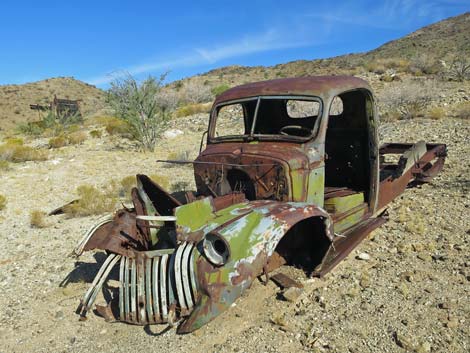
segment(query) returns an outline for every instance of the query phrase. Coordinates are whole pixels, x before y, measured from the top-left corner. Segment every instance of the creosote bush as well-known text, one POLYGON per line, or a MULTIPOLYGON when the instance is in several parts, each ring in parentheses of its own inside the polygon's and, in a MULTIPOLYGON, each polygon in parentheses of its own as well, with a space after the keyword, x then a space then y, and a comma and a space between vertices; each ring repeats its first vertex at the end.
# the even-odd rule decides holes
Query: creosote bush
POLYGON ((166 128, 172 112, 168 102, 162 92, 163 83, 166 77, 166 73, 157 78, 150 76, 142 82, 137 82, 135 78, 130 75, 123 79, 117 79, 111 82, 111 87, 108 92, 108 101, 114 110, 118 118, 128 123, 131 128, 132 135, 140 144, 143 149, 153 151, 158 138, 166 128))
POLYGON ((212 89, 211 91, 214 96, 217 96, 224 92, 230 88, 231 87, 226 84, 222 84, 222 85, 217 86, 212 89))
POLYGON ((0 211, 4 209, 6 207, 7 201, 6 197, 4 195, 0 194, 0 211))
POLYGON ((87 134, 83 131, 76 131, 71 133, 67 134, 64 133, 54 137, 50 138, 48 142, 50 148, 60 148, 69 145, 74 145, 81 144, 86 140, 87 136, 87 134))
POLYGON ((30 226, 33 228, 44 228, 48 226, 48 225, 45 219, 46 215, 46 213, 42 211, 38 210, 32 210, 30 214, 30 226))
POLYGON ((4 160, 0 160, 0 171, 6 171, 10 169, 10 166, 8 161, 4 160))
POLYGON ((92 138, 101 138, 102 136, 102 131, 100 130, 91 130, 89 133, 92 138))

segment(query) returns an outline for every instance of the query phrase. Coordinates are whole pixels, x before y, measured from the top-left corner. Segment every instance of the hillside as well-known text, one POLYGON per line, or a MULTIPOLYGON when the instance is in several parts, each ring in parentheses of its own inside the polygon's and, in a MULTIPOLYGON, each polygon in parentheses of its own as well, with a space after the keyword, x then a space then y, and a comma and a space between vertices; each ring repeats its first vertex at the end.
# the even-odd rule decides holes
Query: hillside
POLYGON ((17 124, 38 119, 38 113, 30 109, 30 104, 36 104, 47 105, 54 97, 77 100, 82 100, 80 104, 82 112, 85 115, 103 108, 104 104, 105 93, 96 87, 70 77, 58 77, 21 85, 6 85, 0 86, 0 129, 6 130, 13 127, 17 124))
MULTIPOLYGON (((184 79, 179 84, 189 81, 195 81, 213 86, 223 83, 231 86, 252 81, 263 80, 284 77, 294 77, 312 75, 339 74, 348 74, 357 75, 371 70, 370 64, 379 61, 402 60, 401 65, 405 62, 405 67, 398 68, 409 70, 414 73, 413 65, 421 67, 425 65, 431 66, 442 65, 441 60, 451 61, 454 56, 458 55, 470 58, 470 13, 461 14, 422 28, 402 38, 388 42, 378 48, 365 53, 348 54, 326 59, 308 60, 299 60, 267 67, 260 66, 252 67, 238 66, 238 65, 219 68, 200 75, 184 79)), ((440 67, 428 71, 435 73, 440 67)))

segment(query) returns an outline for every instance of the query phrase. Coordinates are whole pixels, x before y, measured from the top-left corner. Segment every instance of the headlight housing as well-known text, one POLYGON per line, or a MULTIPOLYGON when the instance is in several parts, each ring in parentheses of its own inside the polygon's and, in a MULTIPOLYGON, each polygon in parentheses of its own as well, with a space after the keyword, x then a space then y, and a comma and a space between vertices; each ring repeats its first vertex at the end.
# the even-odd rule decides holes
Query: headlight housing
POLYGON ((216 266, 221 266, 225 264, 229 260, 230 256, 230 249, 229 245, 223 237, 215 233, 208 233, 203 241, 204 254, 211 263, 216 266))

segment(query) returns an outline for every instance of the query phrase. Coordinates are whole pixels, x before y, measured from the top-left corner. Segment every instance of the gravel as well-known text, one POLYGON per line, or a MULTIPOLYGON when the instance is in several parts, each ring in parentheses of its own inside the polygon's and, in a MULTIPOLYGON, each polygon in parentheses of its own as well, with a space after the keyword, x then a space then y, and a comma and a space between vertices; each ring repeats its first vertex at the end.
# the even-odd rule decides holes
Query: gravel
MULTIPOLYGON (((117 178, 136 173, 155 173, 155 155, 132 153, 105 145, 103 141, 87 142, 83 146, 62 148, 48 161, 14 165, 0 176, 0 193, 6 195, 8 202, 7 208, 0 212, 0 292, 0 352, 120 352, 137 351, 186 352, 470 352, 469 297, 470 265, 468 239, 470 232, 470 166, 469 121, 453 119, 422 120, 398 121, 382 125, 380 132, 382 141, 414 141, 443 142, 448 144, 449 154, 443 173, 430 183, 408 190, 389 206, 389 222, 377 230, 324 279, 307 279, 301 270, 285 267, 279 269, 304 283, 303 292, 293 301, 282 300, 281 290, 272 282, 265 286, 258 282, 228 311, 195 333, 181 336, 163 326, 140 327, 118 323, 111 324, 90 312, 88 321, 80 321, 74 311, 103 259, 103 253, 89 253, 77 260, 68 256, 86 229, 94 223, 97 217, 69 219, 63 216, 48 217, 49 228, 33 230, 29 225, 29 212, 33 209, 50 210, 74 198, 75 187, 83 183, 102 185, 112 176, 117 178)), ((166 148, 166 152, 178 144, 199 146, 199 135, 186 130, 181 140, 176 136, 166 148)), ((191 179, 191 169, 159 168, 174 178, 191 179)))

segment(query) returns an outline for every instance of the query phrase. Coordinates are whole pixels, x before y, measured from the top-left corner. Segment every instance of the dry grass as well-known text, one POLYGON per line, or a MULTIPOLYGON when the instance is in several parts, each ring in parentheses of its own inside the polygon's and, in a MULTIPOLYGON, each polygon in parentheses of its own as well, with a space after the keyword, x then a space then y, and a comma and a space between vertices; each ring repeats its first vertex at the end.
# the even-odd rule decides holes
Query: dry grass
POLYGON ((460 103, 456 108, 455 112, 455 116, 458 118, 463 119, 470 119, 470 102, 468 101, 466 102, 460 103))
POLYGON ((110 188, 99 189, 91 185, 82 185, 76 188, 79 199, 75 202, 64 207, 64 212, 70 217, 75 217, 95 215, 111 212, 115 209, 118 199, 112 187, 110 188))
POLYGON ((211 110, 212 103, 199 103, 197 104, 189 104, 180 108, 176 110, 175 115, 178 118, 196 114, 199 113, 207 113, 211 110))
POLYGON ((6 207, 7 201, 6 197, 4 195, 0 194, 0 211, 4 209, 6 207))
POLYGON ((58 135, 60 136, 53 137, 49 139, 48 144, 50 148, 60 148, 66 146, 68 143, 67 138, 63 135, 58 135))
POLYGON ((0 146, 0 160, 3 160, 11 162, 18 163, 28 161, 42 161, 47 159, 47 155, 46 151, 35 149, 31 147, 17 144, 15 143, 6 143, 0 146))
MULTIPOLYGON (((64 212, 70 217, 76 217, 93 215, 97 215, 114 211, 118 205, 120 201, 129 201, 131 198, 131 189, 136 186, 136 176, 128 176, 118 180, 113 179, 105 186, 100 188, 90 185, 81 185, 75 190, 79 198, 74 202, 64 207, 64 212)), ((170 184, 170 179, 164 175, 154 174, 148 176, 154 181, 167 190, 170 184)))
POLYGON ((83 131, 77 131, 67 134, 63 133, 57 136, 50 138, 48 142, 50 148, 59 148, 64 147, 68 145, 75 145, 82 144, 87 138, 87 134, 83 131))
POLYGON ((101 138, 103 133, 102 132, 101 130, 93 130, 89 132, 90 136, 93 138, 101 138))
POLYGON ((83 131, 76 131, 71 133, 67 136, 68 142, 68 144, 73 145, 78 145, 83 143, 87 138, 87 134, 83 131))
POLYGON ((48 226, 48 224, 45 219, 46 215, 46 213, 42 211, 38 210, 32 210, 30 214, 30 226, 33 228, 44 228, 48 226))
POLYGON ((0 160, 0 171, 6 171, 10 169, 10 166, 8 161, 4 160, 0 160))
POLYGON ((435 120, 439 120, 445 117, 446 113, 444 109, 441 107, 434 107, 428 112, 427 116, 431 119, 435 120))

